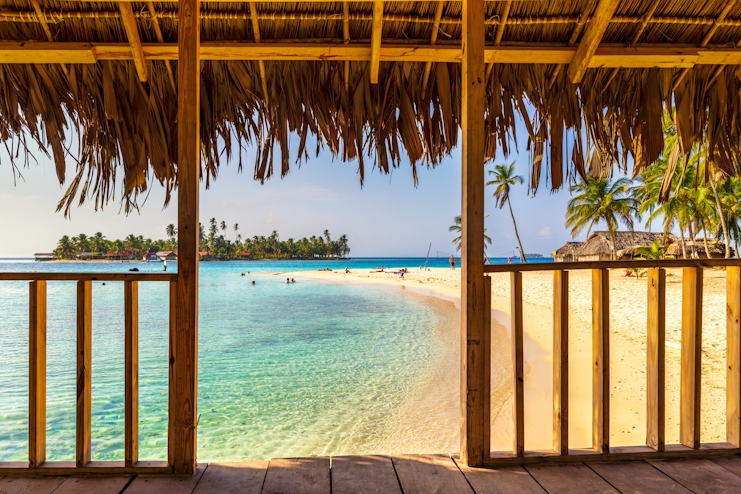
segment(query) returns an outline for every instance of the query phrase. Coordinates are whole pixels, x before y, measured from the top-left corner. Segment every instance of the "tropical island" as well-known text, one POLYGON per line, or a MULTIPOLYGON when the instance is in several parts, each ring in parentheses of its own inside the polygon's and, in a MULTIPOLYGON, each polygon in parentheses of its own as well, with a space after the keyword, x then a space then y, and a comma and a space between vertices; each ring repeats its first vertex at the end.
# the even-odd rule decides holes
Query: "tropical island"
MULTIPOLYGON (((307 238, 281 240, 277 231, 273 231, 268 237, 257 235, 243 239, 237 223, 229 227, 225 221, 217 222, 216 218, 210 218, 208 230, 200 223, 200 258, 205 261, 222 260, 299 259, 308 260, 312 259, 345 258, 350 252, 347 236, 343 234, 334 241, 331 237, 327 229, 320 235, 307 238), (234 237, 229 239, 231 231, 234 237)), ((177 259, 177 228, 171 223, 165 228, 166 238, 155 240, 131 234, 123 239, 112 240, 105 237, 101 231, 89 236, 83 233, 71 237, 67 235, 61 237, 52 253, 39 253, 35 256, 37 260, 87 260, 130 261, 137 260, 152 261, 177 259)))

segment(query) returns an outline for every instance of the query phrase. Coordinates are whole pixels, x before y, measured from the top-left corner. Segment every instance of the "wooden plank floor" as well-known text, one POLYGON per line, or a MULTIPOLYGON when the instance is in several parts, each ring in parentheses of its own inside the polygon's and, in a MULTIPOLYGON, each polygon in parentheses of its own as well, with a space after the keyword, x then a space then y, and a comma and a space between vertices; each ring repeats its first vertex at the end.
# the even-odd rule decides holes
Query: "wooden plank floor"
POLYGON ((497 469, 473 469, 457 463, 454 458, 444 455, 402 455, 393 457, 381 456, 313 457, 237 463, 200 464, 194 476, 88 476, 27 478, 15 476, 0 477, 0 494, 86 494, 148 494, 152 493, 193 494, 348 494, 371 493, 407 494, 424 493, 466 494, 573 493, 736 493, 741 492, 741 456, 714 459, 687 459, 652 461, 624 461, 601 463, 544 464, 502 467, 497 469))

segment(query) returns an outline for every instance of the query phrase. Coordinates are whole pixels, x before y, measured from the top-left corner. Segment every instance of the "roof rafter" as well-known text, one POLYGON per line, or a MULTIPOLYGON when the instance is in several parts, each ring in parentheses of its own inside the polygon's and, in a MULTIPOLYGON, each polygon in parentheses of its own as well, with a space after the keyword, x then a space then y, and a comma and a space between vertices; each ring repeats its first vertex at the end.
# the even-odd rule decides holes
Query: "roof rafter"
POLYGON ((119 7, 121 14, 121 18, 131 49, 133 59, 140 81, 146 82, 148 77, 148 72, 146 63, 142 49, 142 45, 139 35, 137 23, 130 3, 119 3, 119 7))
MULTIPOLYGON (((249 2, 254 39, 255 44, 261 44, 261 39, 257 14, 257 10, 254 2, 249 2)), ((266 71, 263 60, 259 60, 258 63, 264 102, 266 106, 269 106, 269 101, 266 71)))
POLYGON ((590 63, 592 57, 596 51, 615 11, 620 0, 600 0, 591 19, 590 24, 585 33, 569 66, 568 75, 572 83, 576 84, 580 83, 590 63))
MULTIPOLYGON (((350 40, 349 23, 349 6, 348 2, 343 2, 343 40, 344 44, 349 44, 350 40)), ((349 67, 350 61, 346 59, 344 66, 344 80, 345 90, 348 91, 349 89, 349 67)))
MULTIPOLYGON (((568 42, 568 46, 575 46, 583 30, 584 25, 586 24, 593 9, 594 2, 591 2, 587 8, 582 13, 572 33, 568 42)), ((555 67, 549 81, 549 88, 553 87, 554 84, 564 65, 559 65, 555 67)))
POLYGON ((383 14, 383 0, 375 0, 373 4, 373 14, 372 27, 371 46, 370 69, 370 80, 371 84, 376 84, 378 80, 380 60, 381 40, 382 36, 383 14))
MULTIPOLYGON (((153 1, 148 1, 147 4, 148 9, 152 17, 152 23, 158 42, 163 43, 164 39, 157 17, 157 15, 153 1)), ((177 91, 175 82, 174 75, 170 61, 165 61, 169 81, 174 92, 177 91)))
MULTIPOLYGON (((494 46, 500 46, 504 31, 509 15, 510 10, 512 5, 512 0, 507 0, 503 8, 494 41, 494 46)), ((485 77, 487 81, 494 67, 494 64, 487 64, 486 68, 485 77)))
MULTIPOLYGON (((437 5, 435 13, 434 22, 432 27, 432 31, 430 41, 430 45, 435 45, 437 42, 438 33, 444 5, 444 1, 440 0, 437 5)), ((428 61, 425 66, 423 78, 422 94, 425 94, 428 84, 431 68, 432 62, 428 61)))

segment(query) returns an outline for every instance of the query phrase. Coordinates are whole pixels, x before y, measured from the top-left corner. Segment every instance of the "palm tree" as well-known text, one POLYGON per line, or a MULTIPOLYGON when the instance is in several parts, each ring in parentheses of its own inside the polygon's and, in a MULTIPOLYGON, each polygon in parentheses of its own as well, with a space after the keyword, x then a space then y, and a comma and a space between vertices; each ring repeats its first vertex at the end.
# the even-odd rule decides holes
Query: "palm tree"
POLYGON ((665 258, 668 246, 662 246, 659 239, 655 239, 650 246, 641 246, 636 248, 635 253, 635 257, 646 260, 660 260, 665 258))
POLYGON ((64 235, 59 241, 54 253, 57 258, 66 259, 71 258, 74 254, 74 246, 72 242, 68 236, 64 235))
POLYGON ((177 230, 173 223, 166 226, 166 235, 171 239, 175 237, 177 233, 177 230))
POLYGON ((509 209, 519 247, 522 262, 526 263, 527 261, 518 231, 509 196, 511 187, 517 184, 521 184, 525 181, 522 176, 514 174, 514 171, 515 161, 508 165, 502 164, 496 165, 494 170, 490 170, 488 174, 495 178, 484 185, 489 186, 495 186, 494 196, 496 200, 496 206, 501 210, 506 202, 509 209))
POLYGON ((633 220, 632 213, 637 209, 637 202, 630 193, 630 181, 624 177, 612 183, 606 178, 589 178, 587 183, 580 182, 570 187, 570 192, 576 195, 567 203, 566 226, 572 228, 571 232, 573 239, 587 226, 587 239, 593 227, 601 221, 606 222, 611 242, 612 259, 615 259, 615 235, 620 221, 630 229, 633 230, 633 220))
POLYGON ((239 230, 239 226, 236 222, 233 227, 233 229, 235 233, 235 237, 237 240, 237 242, 239 242, 241 238, 238 232, 239 230))
POLYGON ((226 233, 227 227, 227 226, 226 222, 222 220, 220 225, 222 232, 226 233))
MULTIPOLYGON (((462 216, 459 215, 454 218, 454 224, 449 227, 449 232, 454 232, 458 234, 452 241, 456 246, 456 250, 459 251, 461 250, 461 244, 462 222, 462 216)), ((491 244, 491 238, 486 235, 486 227, 484 230, 484 250, 486 250, 486 246, 491 244)))

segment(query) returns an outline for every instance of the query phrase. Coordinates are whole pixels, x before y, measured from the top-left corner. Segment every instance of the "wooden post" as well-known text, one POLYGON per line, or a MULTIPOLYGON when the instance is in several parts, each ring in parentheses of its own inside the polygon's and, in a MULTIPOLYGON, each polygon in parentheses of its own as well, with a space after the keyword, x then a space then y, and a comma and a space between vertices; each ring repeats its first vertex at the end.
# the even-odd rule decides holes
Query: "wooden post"
POLYGON ((175 427, 174 429, 175 419, 174 412, 176 404, 174 391, 174 366, 175 358, 174 354, 175 348, 175 335, 177 328, 176 322, 177 318, 177 282, 170 282, 170 295, 169 340, 169 353, 168 400, 168 465, 173 467, 175 459, 174 448, 175 444, 174 440, 175 434, 175 427))
POLYGON ((683 269, 682 326, 681 350, 680 419, 680 443, 688 447, 699 449, 700 445, 701 378, 702 324, 702 309, 703 273, 701 268, 690 267, 683 269))
POLYGON ((139 364, 138 341, 138 281, 124 281, 125 315, 125 456, 125 467, 132 467, 138 462, 138 438, 139 434, 138 419, 138 376, 139 364))
POLYGON ((592 269, 592 315, 593 325, 592 352, 593 356, 592 397, 592 441, 593 449, 600 453, 609 453, 610 392, 609 327, 609 270, 603 269, 592 269))
POLYGON ((46 355, 47 289, 46 281, 40 280, 30 282, 29 313, 29 413, 29 468, 36 468, 45 462, 46 446, 46 355))
POLYGON ((510 276, 511 312, 511 337, 513 372, 513 408, 514 430, 514 451, 516 456, 520 457, 524 456, 524 368, 523 345, 523 316, 522 293, 522 272, 511 272, 510 276))
POLYGON ((554 295, 553 316, 554 320, 553 353, 553 410, 554 416, 553 441, 554 449, 558 455, 568 455, 569 451, 568 440, 568 328, 569 324, 568 311, 568 271, 556 270, 554 274, 554 295))
POLYGON ((178 41, 179 52, 178 71, 178 261, 176 329, 174 339, 173 385, 171 389, 173 408, 171 412, 174 473, 191 474, 195 472, 197 445, 197 393, 198 293, 199 229, 200 124, 200 0, 181 0, 179 4, 178 41))
POLYGON ((484 333, 483 344, 484 366, 484 433, 484 455, 489 458, 491 450, 491 430, 491 347, 491 277, 485 275, 484 280, 484 333))
POLYGON ((647 348, 647 429, 646 444, 653 449, 660 452, 665 451, 665 287, 666 273, 664 269, 656 268, 649 268, 648 273, 648 286, 647 331, 648 335, 647 348))
POLYGON ((91 416, 92 384, 92 281, 78 281, 77 286, 77 378, 76 423, 76 467, 85 467, 91 460, 91 416))
POLYGON ((484 0, 462 0, 462 36, 463 40, 461 125, 462 129, 462 230, 461 321, 462 351, 461 376, 461 459, 464 464, 473 467, 482 466, 484 458, 484 363, 482 342, 484 338, 484 280, 483 265, 484 243, 484 111, 485 95, 484 72, 484 0))
POLYGON ((727 283, 727 382, 726 386, 727 394, 727 442, 736 447, 741 447, 741 266, 727 266, 726 271, 727 283))

